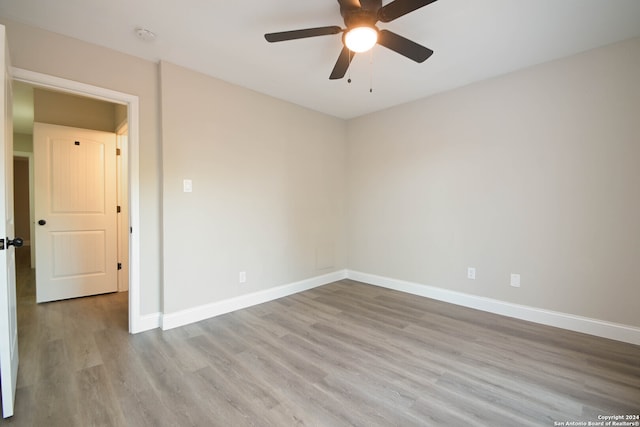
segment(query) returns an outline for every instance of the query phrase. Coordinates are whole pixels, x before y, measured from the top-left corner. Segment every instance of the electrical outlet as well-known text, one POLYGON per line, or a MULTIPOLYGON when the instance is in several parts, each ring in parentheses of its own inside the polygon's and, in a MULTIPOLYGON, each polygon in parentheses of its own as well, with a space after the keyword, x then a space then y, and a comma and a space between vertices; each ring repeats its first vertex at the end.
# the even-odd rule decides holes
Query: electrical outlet
POLYGON ((521 279, 520 274, 511 274, 510 279, 510 285, 513 287, 520 287, 521 285, 521 279))
POLYGON ((245 273, 244 271, 239 273, 239 283, 246 283, 247 279, 246 275, 246 271, 245 273))
POLYGON ((184 179, 183 182, 183 192, 188 193, 192 192, 193 191, 192 180, 188 179, 184 179))
POLYGON ((477 279, 476 278, 476 269, 472 267, 469 267, 467 270, 467 278, 473 280, 477 279))

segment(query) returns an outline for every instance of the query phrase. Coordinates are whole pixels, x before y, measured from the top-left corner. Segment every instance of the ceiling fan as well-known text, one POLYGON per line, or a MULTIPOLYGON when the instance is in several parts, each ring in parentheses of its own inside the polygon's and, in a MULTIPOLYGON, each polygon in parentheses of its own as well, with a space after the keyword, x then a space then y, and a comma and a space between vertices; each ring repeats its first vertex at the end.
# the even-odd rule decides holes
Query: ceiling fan
POLYGON ((375 24, 379 22, 387 23, 436 1, 437 0, 395 0, 382 7, 382 0, 338 0, 340 7, 340 12, 344 20, 345 30, 338 26, 329 26, 265 34, 265 39, 269 42, 276 42, 342 33, 343 48, 329 78, 334 79, 340 79, 344 77, 355 54, 369 50, 377 43, 406 57, 418 63, 422 63, 433 54, 432 50, 385 29, 379 30, 375 24))

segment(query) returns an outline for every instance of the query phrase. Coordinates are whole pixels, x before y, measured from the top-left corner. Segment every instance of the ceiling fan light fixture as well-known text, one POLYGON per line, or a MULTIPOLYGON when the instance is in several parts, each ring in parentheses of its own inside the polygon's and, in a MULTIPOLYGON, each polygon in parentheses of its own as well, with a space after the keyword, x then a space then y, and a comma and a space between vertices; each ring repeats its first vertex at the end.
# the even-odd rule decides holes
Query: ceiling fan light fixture
POLYGON ((345 34, 345 38, 344 42, 348 49, 354 52, 359 53, 365 52, 371 49, 377 42, 378 36, 378 32, 376 28, 371 26, 361 26, 359 27, 352 28, 345 34))

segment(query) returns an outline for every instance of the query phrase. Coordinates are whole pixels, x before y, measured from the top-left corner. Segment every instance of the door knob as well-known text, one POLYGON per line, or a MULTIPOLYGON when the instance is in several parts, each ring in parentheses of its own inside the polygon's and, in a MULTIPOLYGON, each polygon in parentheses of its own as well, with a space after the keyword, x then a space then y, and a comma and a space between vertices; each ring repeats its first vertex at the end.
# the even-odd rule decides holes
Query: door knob
POLYGON ((46 224, 46 220, 42 219, 38 221, 38 224, 42 226, 46 224))
POLYGON ((12 245, 16 247, 16 248, 21 247, 23 246, 24 242, 22 238, 16 237, 15 239, 11 240, 8 237, 7 240, 7 246, 11 246, 12 245))

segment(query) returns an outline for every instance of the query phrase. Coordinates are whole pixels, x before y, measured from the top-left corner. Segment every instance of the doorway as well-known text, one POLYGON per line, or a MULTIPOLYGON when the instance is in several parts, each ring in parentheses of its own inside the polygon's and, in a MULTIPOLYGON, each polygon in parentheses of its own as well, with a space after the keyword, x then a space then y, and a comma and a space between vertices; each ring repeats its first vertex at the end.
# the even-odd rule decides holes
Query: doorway
POLYGON ((140 253, 139 236, 139 199, 138 176, 138 130, 139 126, 138 103, 138 97, 72 81, 42 74, 20 69, 13 69, 14 81, 25 83, 34 87, 95 100, 103 101, 125 107, 126 127, 116 126, 122 129, 126 129, 126 147, 122 147, 127 159, 127 176, 128 210, 129 225, 128 242, 128 257, 129 275, 128 279, 129 298, 129 333, 136 333, 148 329, 140 317, 140 288, 139 257, 140 253))

